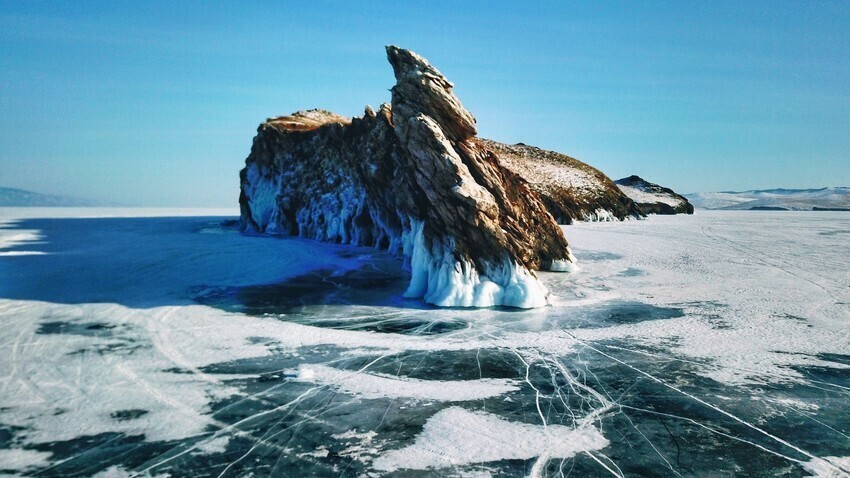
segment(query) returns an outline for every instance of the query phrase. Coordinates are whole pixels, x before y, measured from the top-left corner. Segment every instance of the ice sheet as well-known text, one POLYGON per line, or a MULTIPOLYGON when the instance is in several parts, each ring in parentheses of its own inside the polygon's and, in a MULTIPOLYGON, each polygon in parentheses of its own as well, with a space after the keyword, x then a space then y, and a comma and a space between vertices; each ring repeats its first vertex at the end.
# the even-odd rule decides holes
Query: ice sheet
POLYGON ((331 274, 318 276, 339 292, 332 302, 301 278, 317 269, 370 270, 377 267, 375 252, 296 239, 245 237, 221 225, 221 217, 110 218, 110 214, 91 210, 90 219, 4 217, 4 232, 34 234, 37 240, 9 245, 4 251, 43 251, 43 256, 0 256, 0 350, 0 433, 13 438, 0 445, 4 473, 115 475, 232 476, 254 474, 379 474, 393 470, 438 470, 439 474, 552 475, 562 474, 647 476, 713 473, 847 473, 847 409, 850 405, 850 253, 850 216, 839 213, 759 213, 711 212, 630 222, 581 224, 564 228, 583 269, 572 274, 540 273, 556 305, 530 311, 429 309, 420 302, 400 299, 407 282, 401 271, 397 282, 366 274, 362 287, 331 274), (280 282, 303 295, 297 305, 277 306, 277 297, 249 292, 247 286, 280 282))
POLYGON ((564 228, 579 258, 605 253, 615 259, 596 262, 574 280, 582 294, 591 296, 602 288, 608 297, 640 301, 659 306, 684 307, 686 315, 678 319, 629 324, 601 331, 581 331, 576 334, 592 341, 626 336, 648 346, 674 342, 673 352, 711 364, 700 372, 724 384, 760 383, 802 379, 802 374, 793 367, 825 365, 844 368, 842 364, 826 363, 816 357, 828 353, 847 354, 850 350, 850 259, 846 240, 850 216, 838 212, 791 217, 778 213, 716 212, 704 211, 695 219, 654 217, 648 221, 634 221, 611 226, 600 224, 584 224, 564 228), (631 267, 641 270, 641 275, 622 274, 631 267))

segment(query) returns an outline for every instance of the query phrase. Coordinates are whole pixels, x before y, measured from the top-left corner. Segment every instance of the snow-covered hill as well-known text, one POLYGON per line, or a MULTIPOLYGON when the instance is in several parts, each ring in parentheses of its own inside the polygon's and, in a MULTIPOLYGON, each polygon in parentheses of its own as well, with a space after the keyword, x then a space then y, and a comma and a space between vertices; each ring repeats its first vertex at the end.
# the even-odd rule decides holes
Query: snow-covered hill
POLYGON ((755 210, 764 209, 783 210, 850 209, 850 187, 833 187, 817 189, 775 189, 734 192, 728 191, 685 194, 685 196, 696 208, 711 209, 744 210, 755 210))
POLYGON ((75 207, 98 206, 108 206, 109 204, 100 203, 96 201, 64 196, 42 194, 25 190, 13 188, 0 187, 0 207, 75 207))
POLYGON ((643 213, 648 214, 693 214, 693 207, 686 198, 665 187, 649 182, 638 176, 634 175, 615 181, 619 189, 637 204, 643 213))
POLYGON ((642 217, 643 215, 637 205, 617 187, 609 177, 596 168, 569 156, 520 143, 512 145, 481 139, 488 149, 496 153, 502 165, 528 181, 531 188, 540 195, 548 210, 560 224, 570 224, 574 221, 608 221, 642 217))

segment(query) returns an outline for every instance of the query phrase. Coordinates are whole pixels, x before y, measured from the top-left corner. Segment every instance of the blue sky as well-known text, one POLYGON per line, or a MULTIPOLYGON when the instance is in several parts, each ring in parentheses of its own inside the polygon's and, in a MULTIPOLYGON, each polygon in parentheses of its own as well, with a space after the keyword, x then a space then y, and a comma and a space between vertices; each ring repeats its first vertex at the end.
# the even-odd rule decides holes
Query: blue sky
POLYGON ((633 173, 681 192, 787 187, 850 186, 850 2, 379 2, 100 2, 25 2, 0 0, 0 185, 139 205, 235 206, 238 196, 238 176, 258 124, 268 117, 319 107, 350 116, 389 100, 394 79, 382 46, 392 43, 421 53, 457 85, 454 91, 478 120, 480 135, 507 143, 523 142, 575 156, 616 179, 633 173))

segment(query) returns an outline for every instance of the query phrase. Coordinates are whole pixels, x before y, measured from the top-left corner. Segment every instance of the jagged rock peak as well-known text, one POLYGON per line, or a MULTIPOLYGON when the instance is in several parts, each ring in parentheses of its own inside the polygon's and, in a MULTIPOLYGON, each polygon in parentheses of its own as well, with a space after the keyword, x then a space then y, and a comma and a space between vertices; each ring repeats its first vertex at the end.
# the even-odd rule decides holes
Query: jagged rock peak
POLYGON ((386 47, 388 59, 393 68, 397 83, 392 89, 394 113, 407 119, 422 114, 428 115, 441 126, 448 138, 453 141, 459 141, 477 135, 476 120, 472 114, 466 110, 452 91, 454 84, 448 80, 426 60, 412 51, 390 45, 386 47))

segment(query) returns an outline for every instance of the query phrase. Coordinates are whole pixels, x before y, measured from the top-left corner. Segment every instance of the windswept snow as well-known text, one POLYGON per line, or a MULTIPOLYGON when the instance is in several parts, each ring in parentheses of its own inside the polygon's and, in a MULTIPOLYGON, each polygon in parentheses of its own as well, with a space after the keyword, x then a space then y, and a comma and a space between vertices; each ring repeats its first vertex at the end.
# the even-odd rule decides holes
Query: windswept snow
POLYGON ((404 448, 391 451, 375 460, 374 469, 381 471, 393 471, 401 469, 417 469, 442 468, 480 462, 495 462, 503 460, 526 460, 544 456, 546 460, 570 458, 578 453, 597 451, 608 445, 608 441, 595 427, 588 425, 577 428, 555 425, 548 426, 510 422, 492 414, 468 411, 458 407, 451 407, 441 411, 429 419, 413 444, 404 448))
POLYGON ((44 252, 31 250, 7 250, 9 249, 24 245, 38 242, 41 238, 37 230, 16 230, 11 228, 15 225, 14 221, 10 221, 0 223, 0 256, 33 255, 45 254, 44 252))

